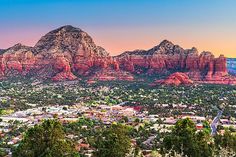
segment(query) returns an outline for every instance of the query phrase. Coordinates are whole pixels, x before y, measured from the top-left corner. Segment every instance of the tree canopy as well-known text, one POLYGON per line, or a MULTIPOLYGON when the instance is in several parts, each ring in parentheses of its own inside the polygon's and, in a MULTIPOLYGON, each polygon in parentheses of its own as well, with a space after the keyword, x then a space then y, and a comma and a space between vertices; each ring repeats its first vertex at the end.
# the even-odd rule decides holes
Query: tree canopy
POLYGON ((94 153, 94 156, 99 157, 122 157, 126 156, 126 154, 130 152, 131 146, 131 141, 129 137, 129 131, 127 127, 127 126, 120 124, 114 124, 110 126, 112 127, 106 129, 100 133, 97 138, 96 137, 94 148, 95 146, 96 150, 94 153))
POLYGON ((226 129, 224 134, 223 135, 221 134, 217 134, 215 137, 215 145, 220 151, 222 148, 227 150, 230 151, 234 151, 232 152, 236 153, 236 135, 233 134, 229 131, 231 130, 226 129))
POLYGON ((162 148, 165 153, 168 151, 175 151, 179 153, 182 153, 190 157, 207 157, 212 156, 213 151, 212 146, 212 144, 210 144, 210 134, 204 131, 197 132, 195 124, 189 119, 187 118, 188 119, 183 119, 178 121, 174 127, 171 134, 165 137, 163 143, 163 148, 162 148))
POLYGON ((60 122, 56 120, 45 120, 42 124, 38 125, 33 126, 35 127, 29 129, 25 134, 23 139, 20 143, 19 145, 13 153, 13 157, 74 157, 78 156, 75 151, 75 148, 71 142, 65 139, 65 134, 63 130, 63 128, 60 122))

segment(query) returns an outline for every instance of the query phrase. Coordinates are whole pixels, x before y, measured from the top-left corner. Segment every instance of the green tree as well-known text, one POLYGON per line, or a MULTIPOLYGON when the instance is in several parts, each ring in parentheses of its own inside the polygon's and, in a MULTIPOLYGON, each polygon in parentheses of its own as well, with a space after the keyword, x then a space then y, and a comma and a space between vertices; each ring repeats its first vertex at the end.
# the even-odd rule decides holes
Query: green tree
POLYGON ((36 125, 32 128, 29 129, 24 136, 23 140, 21 141, 19 145, 13 152, 13 157, 74 157, 78 156, 75 152, 75 148, 71 142, 65 139, 65 134, 63 130, 63 128, 60 122, 56 120, 46 120, 40 125, 36 125))
POLYGON ((224 149, 228 149, 234 151, 236 154, 236 135, 233 134, 229 131, 231 130, 226 129, 224 134, 223 135, 219 134, 218 134, 214 137, 215 145, 218 149, 219 151, 222 147, 224 149))
POLYGON ((1 147, 0 150, 0 157, 6 156, 7 154, 4 150, 3 151, 1 147))
POLYGON ((189 119, 187 118, 188 119, 183 119, 178 121, 174 127, 171 134, 165 137, 163 141, 162 151, 165 153, 170 151, 171 150, 181 153, 190 157, 207 157, 212 156, 213 151, 212 146, 209 142, 210 137, 209 133, 208 133, 204 131, 197 132, 195 124, 189 119))
POLYGON ((204 121, 202 122, 203 126, 203 131, 207 133, 208 134, 212 133, 211 132, 211 128, 210 125, 208 121, 204 121))
POLYGON ((125 157, 128 152, 129 154, 131 147, 131 141, 129 137, 129 130, 125 125, 119 124, 114 124, 109 128, 108 128, 101 132, 101 134, 95 139, 95 143, 94 148, 95 146, 96 150, 94 153, 94 156, 97 157, 125 157))

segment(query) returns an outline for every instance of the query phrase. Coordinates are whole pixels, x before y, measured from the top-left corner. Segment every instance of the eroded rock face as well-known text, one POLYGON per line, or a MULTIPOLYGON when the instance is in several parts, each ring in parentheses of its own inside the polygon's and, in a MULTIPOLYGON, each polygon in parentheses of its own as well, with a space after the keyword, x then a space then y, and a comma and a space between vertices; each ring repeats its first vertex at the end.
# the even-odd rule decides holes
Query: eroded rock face
POLYGON ((227 60, 222 54, 220 57, 215 59, 215 70, 214 77, 220 77, 228 75, 227 66, 227 60))
MULTIPOLYGON (((84 75, 88 72, 91 67, 95 66, 105 68, 106 61, 109 55, 102 47, 96 46, 91 37, 85 32, 78 28, 75 28, 71 26, 66 26, 59 28, 50 32, 41 38, 38 42, 34 47, 39 54, 48 58, 52 57, 57 60, 67 68, 67 72, 71 73, 70 70, 76 74, 80 75, 84 75)), ((55 68, 58 69, 58 66, 55 68)))
MULTIPOLYGON (((184 49, 177 45, 175 45, 169 41, 165 40, 158 45, 148 50, 138 50, 126 52, 112 58, 105 49, 96 45, 91 37, 85 32, 78 28, 70 26, 63 26, 48 33, 40 39, 34 47, 30 47, 19 44, 5 50, 0 50, 0 79, 12 76, 25 76, 36 77, 42 79, 51 79, 55 81, 70 80, 79 79, 79 77, 84 76, 90 77, 91 80, 134 80, 134 76, 138 74, 145 74, 149 75, 166 73, 183 72, 189 76, 192 80, 212 83, 217 82, 225 82, 230 83, 235 82, 234 76, 229 78, 226 65, 226 59, 222 54, 219 58, 215 58, 210 52, 203 52, 199 54, 196 48, 188 49, 184 49)), ((177 79, 176 75, 170 78, 177 79)))
POLYGON ((12 76, 21 74, 23 75, 27 74, 30 69, 33 68, 35 61, 35 57, 33 53, 33 48, 25 46, 20 44, 16 44, 16 45, 6 50, 5 51, 1 56, 0 54, 0 70, 2 74, 2 76, 9 77, 7 76, 12 76))
POLYGON ((58 70, 57 74, 51 79, 55 81, 66 80, 64 79, 69 80, 73 80, 77 78, 71 71, 71 67, 69 62, 67 58, 63 55, 62 54, 59 56, 55 57, 54 62, 53 61, 54 65, 53 66, 55 70, 58 70))
POLYGON ((165 40, 163 42, 149 50, 145 51, 146 50, 138 50, 126 52, 116 57, 115 57, 120 64, 122 69, 126 70, 132 73, 137 74, 146 71, 143 69, 147 69, 147 73, 156 73, 161 74, 159 73, 174 72, 183 72, 187 74, 192 80, 199 81, 201 80, 214 82, 214 80, 219 80, 219 79, 228 75, 226 63, 226 59, 222 54, 218 59, 210 52, 203 52, 199 54, 196 48, 188 49, 186 50, 177 45, 175 45, 169 41, 165 40))
POLYGON ((165 79, 161 80, 157 80, 156 83, 156 84, 171 85, 179 86, 180 85, 189 85, 193 84, 193 81, 184 73, 177 72, 175 73, 174 73, 169 76, 165 79))
POLYGON ((75 28, 71 26, 64 26, 48 33, 40 39, 34 47, 29 47, 19 44, 16 45, 0 53, 0 78, 11 76, 18 75, 36 74, 34 75, 42 79, 47 79, 49 78, 56 81, 67 80, 73 80, 82 75, 84 76, 88 76, 93 73, 93 69, 105 69, 111 67, 117 71, 119 71, 119 66, 118 62, 114 60, 109 55, 103 48, 96 45, 95 44, 90 36, 85 32, 78 28, 75 28))
POLYGON ((0 76, 3 76, 4 75, 5 67, 4 63, 3 62, 3 55, 0 55, 0 76))

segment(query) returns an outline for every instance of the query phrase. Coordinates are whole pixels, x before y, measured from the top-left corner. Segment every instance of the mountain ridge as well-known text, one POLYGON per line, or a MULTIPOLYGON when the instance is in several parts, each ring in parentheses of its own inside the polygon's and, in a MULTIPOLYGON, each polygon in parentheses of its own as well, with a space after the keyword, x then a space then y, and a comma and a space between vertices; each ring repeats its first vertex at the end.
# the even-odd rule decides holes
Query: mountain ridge
POLYGON ((127 51, 116 56, 110 56, 108 52, 103 48, 96 45, 91 36, 80 28, 76 28, 70 25, 66 25, 51 31, 41 37, 34 47, 25 46, 21 44, 17 44, 3 51, 0 51, 0 79, 6 79, 10 76, 14 76, 18 75, 36 77, 44 80, 47 79, 51 79, 55 81, 74 80, 86 76, 90 80, 135 80, 135 76, 142 74, 144 74, 148 76, 158 74, 160 75, 173 72, 183 72, 193 80, 198 81, 202 81, 211 83, 215 81, 218 83, 230 84, 234 83, 234 78, 228 76, 226 64, 226 58, 222 55, 217 58, 210 52, 204 51, 199 54, 198 50, 194 47, 190 49, 184 49, 178 45, 174 44, 168 40, 164 40, 159 44, 147 50, 141 50, 127 51))

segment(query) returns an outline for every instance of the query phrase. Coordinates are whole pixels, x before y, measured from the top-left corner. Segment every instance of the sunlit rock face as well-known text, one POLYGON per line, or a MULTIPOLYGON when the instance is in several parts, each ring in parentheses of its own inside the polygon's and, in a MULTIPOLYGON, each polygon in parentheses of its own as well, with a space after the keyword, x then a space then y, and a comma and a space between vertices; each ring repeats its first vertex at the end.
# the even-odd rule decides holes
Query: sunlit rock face
POLYGON ((32 47, 25 46, 20 44, 17 44, 12 47, 4 51, 4 53, 0 55, 0 68, 1 76, 4 77, 20 75, 26 75, 30 70, 30 69, 34 67, 35 61, 34 51, 32 47))
POLYGON ((78 28, 70 26, 64 26, 48 33, 39 40, 34 47, 29 47, 19 44, 16 45, 6 50, 0 50, 0 78, 17 75, 33 75, 40 78, 45 79, 51 79, 55 81, 70 80, 76 79, 81 76, 88 76, 93 73, 93 69, 105 69, 110 67, 116 71, 119 71, 119 64, 107 53, 105 49, 96 45, 91 37, 85 32, 78 28))
POLYGON ((61 76, 66 76, 66 79, 74 79, 77 77, 73 74, 80 75, 85 75, 89 73, 90 68, 96 66, 104 69, 109 59, 109 55, 104 49, 100 47, 95 45, 92 38, 85 32, 78 28, 75 28, 71 26, 65 26, 58 29, 52 31, 47 34, 40 39, 34 48, 39 53, 36 55, 40 56, 41 60, 48 60, 53 59, 53 68, 59 72, 52 78, 55 80, 60 80, 64 77, 61 76))
POLYGON ((234 58, 228 58, 227 61, 227 69, 230 74, 235 75, 236 75, 236 59, 234 58))
POLYGON ((222 55, 217 58, 210 52, 206 52, 206 51, 199 53, 196 48, 188 49, 184 49, 177 45, 175 45, 169 41, 165 40, 158 45, 146 51, 144 50, 138 50, 125 52, 117 57, 116 58, 120 64, 120 68, 128 71, 135 74, 145 73, 150 74, 150 73, 155 74, 162 74, 169 72, 169 73, 178 72, 183 72, 188 75, 189 78, 195 81, 202 81, 212 83, 216 82, 217 83, 222 83, 227 84, 234 81, 235 79, 231 77, 228 77, 227 64, 227 59, 222 55))
POLYGON ((193 82, 189 77, 189 76, 184 73, 179 72, 175 72, 177 73, 174 73, 169 76, 165 79, 155 81, 155 84, 168 85, 172 85, 176 86, 183 85, 189 85, 193 84, 193 82))
POLYGON ((176 72, 181 72, 186 74, 192 81, 215 83, 231 83, 235 81, 234 77, 228 75, 227 64, 226 58, 222 55, 217 58, 210 52, 205 52, 199 53, 197 48, 185 49, 167 40, 162 41, 160 44, 148 50, 138 50, 125 52, 117 56, 112 57, 104 48, 96 45, 91 37, 87 33, 80 29, 67 25, 54 30, 41 37, 34 47, 25 46, 21 44, 17 44, 5 50, 0 50, 0 79, 11 77, 22 76, 32 77, 40 79, 50 79, 54 81, 73 80, 83 78, 85 77, 91 80, 135 80, 136 76, 142 74, 143 76, 169 74, 176 72))

